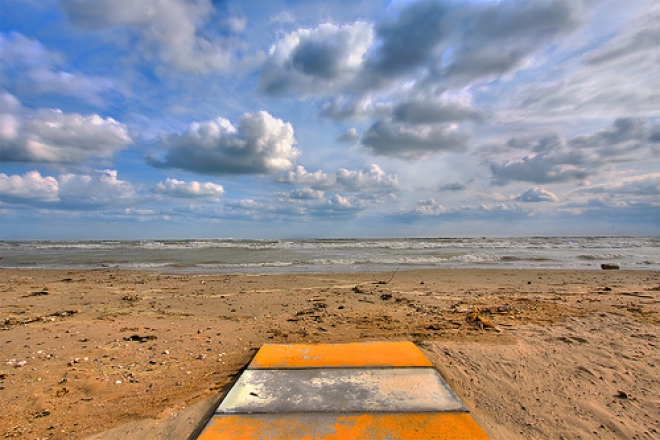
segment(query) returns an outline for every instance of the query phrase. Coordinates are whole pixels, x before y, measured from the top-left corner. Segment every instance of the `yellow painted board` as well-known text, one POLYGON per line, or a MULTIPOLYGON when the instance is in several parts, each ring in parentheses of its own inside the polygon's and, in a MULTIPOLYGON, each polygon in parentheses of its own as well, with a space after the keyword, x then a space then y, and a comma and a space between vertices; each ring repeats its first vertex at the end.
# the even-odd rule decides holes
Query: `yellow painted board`
POLYGON ((483 430, 468 413, 351 414, 290 413, 292 414, 246 415, 217 415, 212 418, 198 440, 329 440, 407 440, 488 440, 489 438, 483 430))
POLYGON ((413 343, 408 341, 394 342, 372 342, 337 344, 304 344, 282 345, 263 345, 247 368, 250 369, 291 369, 314 368, 347 368, 370 367, 432 367, 431 363, 413 343))

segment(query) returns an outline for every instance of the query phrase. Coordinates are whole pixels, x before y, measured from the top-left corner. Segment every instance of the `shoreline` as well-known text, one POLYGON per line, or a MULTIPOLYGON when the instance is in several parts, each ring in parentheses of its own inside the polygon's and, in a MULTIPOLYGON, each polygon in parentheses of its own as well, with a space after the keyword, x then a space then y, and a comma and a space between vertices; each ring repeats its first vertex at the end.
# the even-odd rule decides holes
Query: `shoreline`
MULTIPOLYGON (((0 266, 0 272, 64 272, 68 273, 91 272, 141 273, 146 275, 192 277, 205 277, 220 276, 241 277, 300 276, 332 276, 351 275, 375 278, 388 278, 394 273, 399 274, 409 272, 447 272, 451 271, 462 272, 529 272, 579 272, 590 273, 608 271, 612 269, 602 269, 601 264, 613 264, 611 263, 600 263, 596 266, 578 268, 544 267, 537 268, 531 267, 488 266, 482 267, 428 267, 413 265, 406 267, 399 267, 365 270, 343 270, 334 268, 325 270, 311 271, 306 268, 298 270, 285 271, 278 268, 274 271, 256 271, 252 268, 241 271, 207 270, 199 271, 195 269, 184 269, 176 267, 142 268, 125 268, 109 267, 87 268, 72 268, 12 267, 0 266)), ((660 272, 660 270, 636 267, 620 267, 612 272, 636 272, 653 273, 660 272)))
POLYGON ((184 439, 191 434, 220 395, 222 388, 246 365, 258 347, 265 343, 340 342, 367 340, 412 340, 421 347, 493 439, 585 436, 653 438, 660 431, 657 368, 660 363, 660 271, 638 269, 617 271, 550 269, 445 269, 403 270, 376 272, 344 272, 257 274, 182 274, 170 272, 104 269, 74 270, 0 269, 0 298, 2 349, 0 397, 2 435, 26 438, 86 438, 104 440, 124 438, 159 438, 169 431, 184 439), (581 394, 585 404, 573 400, 581 394))

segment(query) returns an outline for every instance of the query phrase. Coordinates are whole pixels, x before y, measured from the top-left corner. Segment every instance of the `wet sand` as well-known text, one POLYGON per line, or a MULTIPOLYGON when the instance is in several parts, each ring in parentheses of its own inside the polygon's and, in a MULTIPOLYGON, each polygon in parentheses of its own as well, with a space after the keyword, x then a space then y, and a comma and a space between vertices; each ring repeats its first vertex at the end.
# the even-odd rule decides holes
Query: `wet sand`
POLYGON ((660 331, 660 271, 477 270, 462 269, 372 273, 261 275, 179 275, 166 273, 110 270, 84 271, 21 270, 1 269, 0 278, 0 433, 6 438, 47 439, 185 439, 192 435, 217 404, 224 388, 249 361, 259 347, 264 343, 339 342, 374 340, 411 340, 417 343, 472 412, 473 416, 493 439, 654 439, 660 437, 660 331))

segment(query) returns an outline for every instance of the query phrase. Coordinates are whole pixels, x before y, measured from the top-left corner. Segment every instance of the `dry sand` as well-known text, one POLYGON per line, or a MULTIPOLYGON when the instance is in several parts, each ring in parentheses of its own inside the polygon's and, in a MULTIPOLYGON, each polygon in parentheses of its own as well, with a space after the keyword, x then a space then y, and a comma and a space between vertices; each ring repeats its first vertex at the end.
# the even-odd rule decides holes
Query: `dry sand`
POLYGON ((179 275, 166 273, 106 270, 88 271, 0 270, 0 434, 7 438, 44 439, 186 439, 193 434, 217 404, 223 391, 263 343, 334 342, 373 340, 412 340, 418 344, 493 439, 660 439, 660 273, 648 271, 439 270, 398 272, 390 282, 388 273, 277 275, 179 275))

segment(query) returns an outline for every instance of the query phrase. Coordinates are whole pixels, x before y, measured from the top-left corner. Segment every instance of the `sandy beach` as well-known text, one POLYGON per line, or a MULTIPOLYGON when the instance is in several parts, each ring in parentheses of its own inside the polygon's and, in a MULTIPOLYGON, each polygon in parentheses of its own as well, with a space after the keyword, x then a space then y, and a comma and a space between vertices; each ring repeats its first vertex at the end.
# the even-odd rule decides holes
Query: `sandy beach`
POLYGON ((660 435, 660 271, 493 270, 451 269, 386 273, 242 275, 183 275, 168 273, 108 270, 85 271, 0 269, 0 433, 6 438, 47 439, 189 439, 217 404, 222 392, 263 343, 412 340, 423 350, 492 439, 657 439, 660 435))

